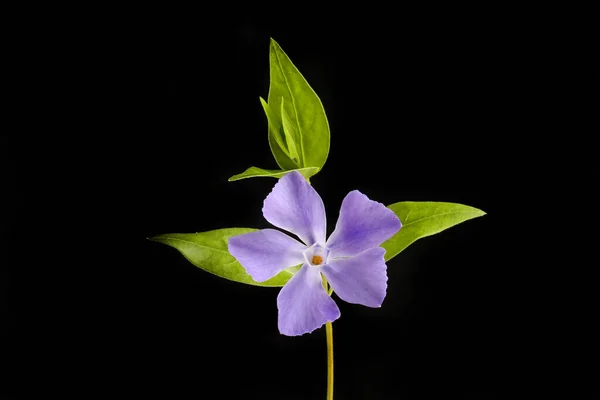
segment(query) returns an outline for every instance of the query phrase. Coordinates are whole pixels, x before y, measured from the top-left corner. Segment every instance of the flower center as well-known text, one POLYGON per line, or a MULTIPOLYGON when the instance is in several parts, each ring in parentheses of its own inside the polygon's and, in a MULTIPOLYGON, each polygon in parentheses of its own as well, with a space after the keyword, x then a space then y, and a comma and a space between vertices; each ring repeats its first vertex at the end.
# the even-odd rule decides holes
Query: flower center
POLYGON ((304 254, 305 262, 306 263, 312 266, 318 266, 326 264, 327 260, 330 250, 327 248, 318 244, 315 244, 305 250, 304 254))

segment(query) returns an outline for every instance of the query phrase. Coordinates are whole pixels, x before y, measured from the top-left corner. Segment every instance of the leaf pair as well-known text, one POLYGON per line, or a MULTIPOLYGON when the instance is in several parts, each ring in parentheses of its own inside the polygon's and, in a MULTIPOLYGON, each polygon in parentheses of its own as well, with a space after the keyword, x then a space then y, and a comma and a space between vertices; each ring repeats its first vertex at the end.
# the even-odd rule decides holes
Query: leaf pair
POLYGON ((251 167, 242 173, 232 176, 229 181, 258 177, 273 177, 278 178, 287 172, 294 170, 298 170, 308 179, 322 168, 328 157, 330 142, 330 135, 329 126, 323 106, 319 98, 309 84, 275 40, 271 39, 270 46, 270 84, 267 102, 262 97, 260 100, 268 121, 268 140, 271 151, 281 170, 273 170, 251 167))
MULTIPOLYGON (((230 237, 255 231, 257 229, 243 228, 230 228, 190 234, 167 234, 155 236, 151 240, 166 244, 178 250, 193 264, 206 271, 226 279, 252 285, 261 286, 279 287, 284 285, 294 273, 294 269, 284 270, 276 276, 264 282, 255 282, 228 251, 227 243, 230 237)), ((468 206, 454 203, 432 202, 398 202, 388 207, 398 216, 403 225, 399 232, 381 245, 386 249, 385 260, 387 261, 394 257, 418 239, 432 235, 468 220, 485 215, 484 211, 468 206)))

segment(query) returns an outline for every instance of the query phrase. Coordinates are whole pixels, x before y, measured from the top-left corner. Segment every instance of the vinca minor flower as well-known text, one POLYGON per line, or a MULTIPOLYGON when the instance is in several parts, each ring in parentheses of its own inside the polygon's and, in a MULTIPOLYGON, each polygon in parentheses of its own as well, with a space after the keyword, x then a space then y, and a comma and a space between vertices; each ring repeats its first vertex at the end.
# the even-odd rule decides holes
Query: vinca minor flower
POLYGON ((262 213, 268 222, 297 236, 301 242, 275 229, 265 229, 232 237, 228 243, 229 252, 236 258, 254 280, 258 282, 265 281, 287 268, 302 264, 301 268, 282 288, 277 298, 278 312, 278 327, 281 334, 292 336, 308 333, 340 317, 339 308, 324 288, 321 273, 325 277, 337 295, 346 302, 372 307, 380 307, 386 295, 387 283, 387 269, 384 258, 385 251, 380 245, 396 233, 402 226, 397 216, 382 204, 371 200, 357 190, 351 191, 343 200, 335 230, 326 241, 326 216, 322 199, 311 185, 295 170, 280 178, 264 202, 262 213))

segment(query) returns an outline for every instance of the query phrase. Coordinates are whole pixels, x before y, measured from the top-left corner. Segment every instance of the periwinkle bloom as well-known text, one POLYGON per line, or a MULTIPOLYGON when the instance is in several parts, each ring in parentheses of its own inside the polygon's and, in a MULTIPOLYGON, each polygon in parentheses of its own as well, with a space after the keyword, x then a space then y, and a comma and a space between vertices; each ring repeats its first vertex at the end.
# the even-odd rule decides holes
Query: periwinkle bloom
POLYGON ((386 295, 387 283, 387 269, 384 258, 385 251, 380 245, 399 231, 402 225, 397 216, 382 204, 371 200, 357 190, 351 191, 343 200, 335 230, 326 241, 326 216, 322 200, 313 187, 295 170, 279 179, 265 200, 262 212, 266 220, 273 225, 296 235, 301 242, 275 229, 265 229, 229 238, 228 249, 256 282, 265 281, 287 268, 301 264, 301 268, 282 288, 277 298, 278 312, 278 327, 281 334, 292 336, 305 334, 339 318, 340 312, 335 302, 327 293, 323 285, 321 274, 323 274, 337 295, 346 302, 373 307, 380 307, 386 295))

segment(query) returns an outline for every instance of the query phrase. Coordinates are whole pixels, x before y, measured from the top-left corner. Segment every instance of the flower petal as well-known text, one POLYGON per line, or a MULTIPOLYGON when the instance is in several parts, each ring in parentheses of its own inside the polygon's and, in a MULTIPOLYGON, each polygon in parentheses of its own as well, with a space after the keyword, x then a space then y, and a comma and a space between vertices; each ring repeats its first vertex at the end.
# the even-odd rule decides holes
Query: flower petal
POLYGON ((303 261, 303 252, 306 248, 306 246, 282 232, 272 229, 266 229, 231 237, 228 242, 228 250, 246 270, 246 271, 256 282, 262 282, 274 276, 281 271, 286 268, 301 264, 303 261))
POLYGON ((262 211, 266 220, 272 224, 296 235, 308 246, 318 243, 324 244, 326 231, 326 220, 325 209, 321 198, 315 190, 298 171, 293 171, 281 177, 265 200, 262 211))
POLYGON ((354 189, 343 200, 335 230, 330 236, 326 245, 331 251, 330 257, 346 257, 356 255, 368 249, 378 246, 398 232, 402 225, 398 217, 389 209, 382 204, 371 200, 365 195, 354 189))
POLYGON ((368 250, 356 256, 348 258, 330 260, 327 265, 321 267, 322 272, 337 295, 343 300, 349 303, 364 305, 370 307, 380 307, 386 295, 387 285, 387 267, 384 259, 385 249, 377 247, 368 250))
POLYGON ((291 278, 281 290, 277 299, 278 311, 278 327, 281 334, 292 336, 296 336, 311 332, 320 327, 327 322, 331 322, 340 317, 340 311, 334 301, 327 293, 323 285, 319 268, 304 264, 300 270, 291 278))

